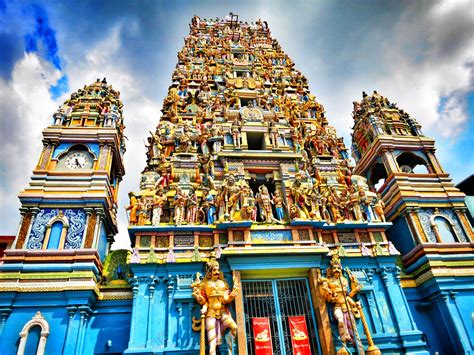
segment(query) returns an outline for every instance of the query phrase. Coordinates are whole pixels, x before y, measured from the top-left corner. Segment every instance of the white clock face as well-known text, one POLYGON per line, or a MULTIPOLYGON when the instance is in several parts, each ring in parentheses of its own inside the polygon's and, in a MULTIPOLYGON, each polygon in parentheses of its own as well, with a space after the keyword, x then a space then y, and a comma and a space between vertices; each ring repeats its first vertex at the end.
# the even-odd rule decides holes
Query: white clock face
POLYGON ((66 157, 65 162, 65 164, 67 168, 76 170, 88 168, 90 165, 90 158, 87 153, 83 152, 72 152, 66 157))

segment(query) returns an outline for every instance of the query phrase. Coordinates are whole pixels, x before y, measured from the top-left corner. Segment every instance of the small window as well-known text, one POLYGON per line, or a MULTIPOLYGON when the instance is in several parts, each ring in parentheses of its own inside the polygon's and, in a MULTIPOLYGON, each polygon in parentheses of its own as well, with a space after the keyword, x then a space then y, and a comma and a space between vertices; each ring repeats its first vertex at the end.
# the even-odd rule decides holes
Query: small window
POLYGON ((61 238, 63 228, 63 224, 61 221, 57 221, 51 226, 51 230, 48 242, 47 249, 58 249, 61 238))
POLYGON ((248 149, 251 150, 265 150, 266 148, 264 133, 262 132, 247 132, 247 137, 248 149))

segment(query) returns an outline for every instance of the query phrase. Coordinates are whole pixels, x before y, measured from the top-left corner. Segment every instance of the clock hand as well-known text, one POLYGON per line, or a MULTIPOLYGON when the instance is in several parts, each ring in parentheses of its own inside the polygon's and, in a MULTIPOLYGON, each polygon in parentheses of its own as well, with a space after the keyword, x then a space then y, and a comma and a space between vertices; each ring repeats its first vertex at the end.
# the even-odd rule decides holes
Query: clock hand
POLYGON ((75 158, 76 166, 80 167, 81 165, 77 158, 75 158))

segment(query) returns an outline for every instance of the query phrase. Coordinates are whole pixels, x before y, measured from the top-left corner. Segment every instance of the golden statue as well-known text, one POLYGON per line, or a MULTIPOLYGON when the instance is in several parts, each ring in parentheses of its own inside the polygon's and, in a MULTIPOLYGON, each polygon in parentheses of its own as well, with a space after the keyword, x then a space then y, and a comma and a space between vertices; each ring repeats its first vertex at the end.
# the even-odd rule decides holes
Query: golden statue
MULTIPOLYGON (((217 260, 211 257, 206 266, 206 274, 203 280, 200 280, 200 275, 197 275, 195 282, 190 285, 193 289, 192 295, 201 306, 201 319, 206 320, 200 324, 202 334, 204 334, 204 323, 207 334, 209 349, 209 355, 215 355, 217 346, 222 343, 222 337, 227 329, 230 328, 230 337, 228 337, 229 354, 232 354, 233 342, 237 335, 237 326, 226 305, 232 303, 239 291, 239 285, 237 280, 234 275, 232 291, 224 278, 217 260)), ((201 340, 201 354, 205 354, 205 344, 203 344, 204 336, 202 335, 201 340)))
POLYGON ((352 274, 348 268, 345 269, 350 279, 350 289, 348 279, 343 275, 341 263, 337 250, 332 253, 330 265, 326 272, 326 277, 322 277, 319 272, 318 279, 320 291, 325 300, 332 305, 334 318, 336 319, 338 326, 338 333, 343 346, 337 353, 338 355, 347 354, 346 345, 348 341, 360 348, 362 346, 360 340, 357 335, 356 318, 361 318, 364 330, 368 341, 369 347, 365 353, 375 355, 381 354, 379 349, 374 344, 364 316, 361 303, 352 298, 362 289, 362 285, 359 284, 356 276, 352 274))

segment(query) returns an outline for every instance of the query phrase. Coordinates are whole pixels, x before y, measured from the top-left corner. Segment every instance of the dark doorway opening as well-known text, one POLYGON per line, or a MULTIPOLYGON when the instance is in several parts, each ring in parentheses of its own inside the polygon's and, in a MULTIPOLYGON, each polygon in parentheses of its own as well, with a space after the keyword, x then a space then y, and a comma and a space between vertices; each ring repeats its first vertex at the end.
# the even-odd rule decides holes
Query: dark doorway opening
POLYGON ((251 150, 265 150, 266 148, 264 136, 264 132, 247 132, 247 139, 248 149, 251 150))

